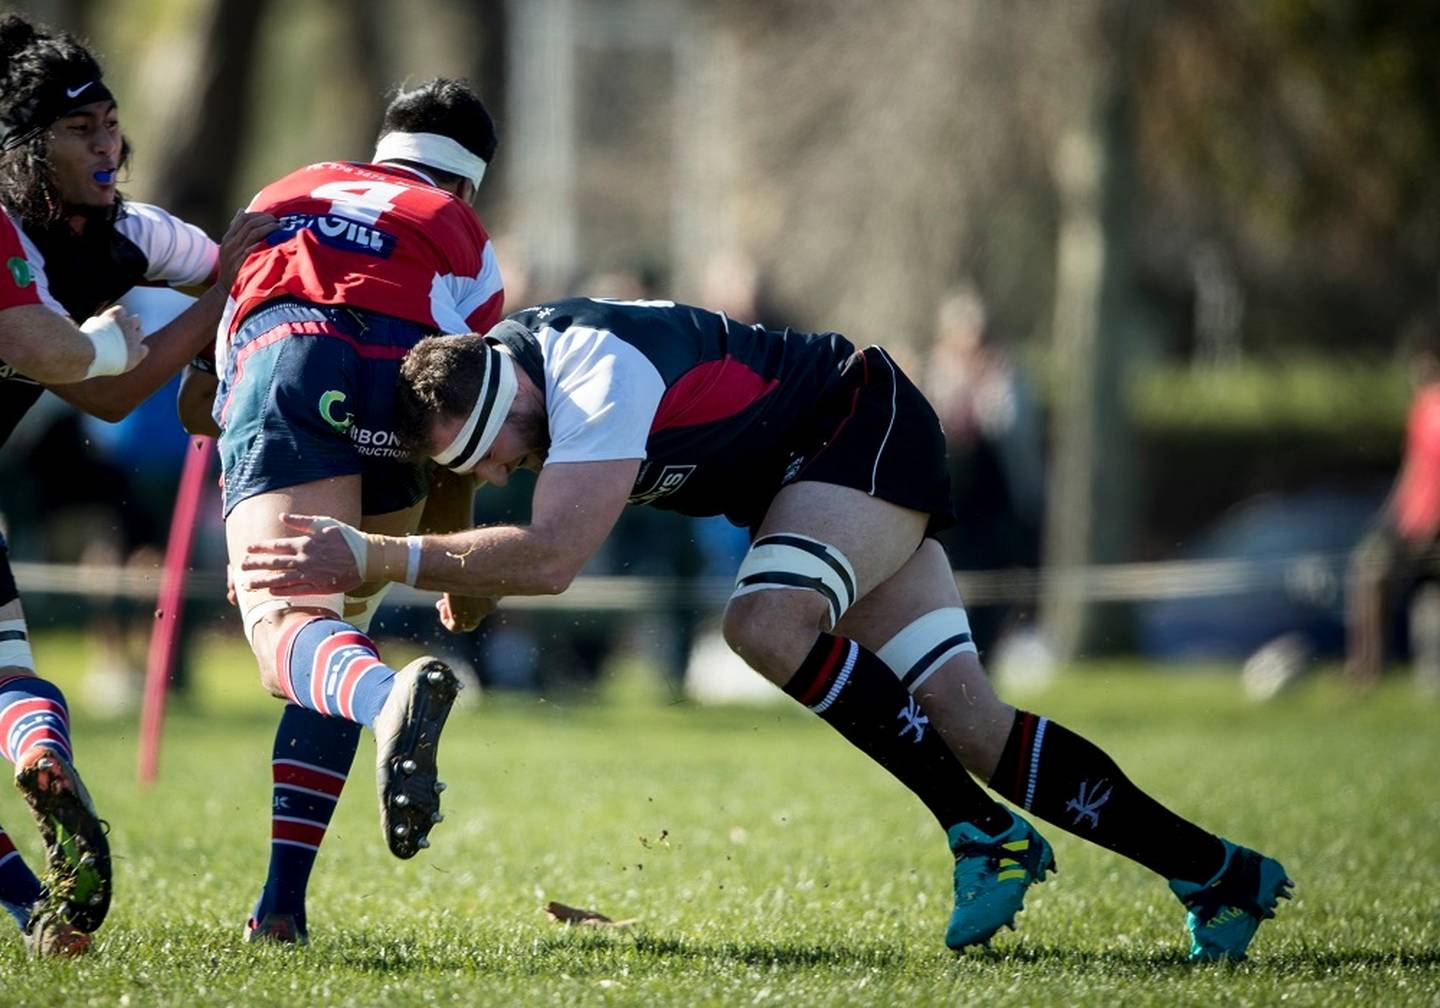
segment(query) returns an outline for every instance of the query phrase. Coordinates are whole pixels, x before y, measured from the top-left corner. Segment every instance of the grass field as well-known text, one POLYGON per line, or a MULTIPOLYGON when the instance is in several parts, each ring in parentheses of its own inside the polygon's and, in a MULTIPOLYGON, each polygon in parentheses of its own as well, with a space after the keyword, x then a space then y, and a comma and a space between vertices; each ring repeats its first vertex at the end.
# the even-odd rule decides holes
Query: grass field
MULTIPOLYGON (((1115 666, 1076 672, 1025 703, 1081 730, 1112 751, 1137 780, 1198 821, 1282 858, 1298 885, 1297 898, 1261 929, 1248 963, 1195 968, 1184 963, 1183 912, 1161 881, 1136 866, 1049 827, 1061 874, 1032 891, 1018 933, 1002 932, 991 951, 955 956, 942 947, 951 889, 944 841, 922 806, 812 717, 786 707, 703 709, 662 703, 645 682, 623 681, 602 696, 567 702, 500 696, 456 713, 442 751, 447 817, 431 850, 404 864, 386 854, 376 821, 368 739, 325 846, 310 897, 310 948, 247 947, 239 930, 262 880, 267 849, 270 739, 279 704, 262 697, 240 648, 208 646, 193 700, 171 713, 158 787, 146 792, 134 785, 135 723, 75 716, 79 763, 112 826, 118 885, 114 909, 90 956, 75 962, 28 962, 16 933, 0 943, 0 1005, 183 1005, 660 1004, 915 1005, 1440 1004, 1440 706, 1419 704, 1403 681, 1360 700, 1323 676, 1269 707, 1245 703, 1231 674, 1159 675, 1115 666), (626 929, 565 928, 540 910, 551 899, 636 921, 626 929)), ((40 637, 36 660, 73 693, 83 645, 74 638, 40 637)), ((16 795, 0 811, 28 856, 36 845, 16 795)))

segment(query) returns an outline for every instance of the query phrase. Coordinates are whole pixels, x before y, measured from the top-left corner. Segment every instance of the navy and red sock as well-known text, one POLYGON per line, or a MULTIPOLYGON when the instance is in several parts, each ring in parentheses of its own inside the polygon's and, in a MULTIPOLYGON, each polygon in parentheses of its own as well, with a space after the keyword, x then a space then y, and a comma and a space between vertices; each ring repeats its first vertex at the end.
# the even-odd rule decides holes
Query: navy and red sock
POLYGON ((946 830, 961 822, 969 822, 991 835, 1011 826, 1011 815, 976 784, 905 687, 882 660, 852 640, 822 633, 802 664, 783 690, 817 714, 852 744, 872 758, 916 794, 946 830))
POLYGON ((28 925, 31 908, 43 895, 43 886, 26 864, 7 833, 0 826, 0 907, 12 917, 22 929, 28 925))
POLYGON ((56 685, 29 673, 0 676, 0 755, 13 765, 31 749, 38 746, 52 749, 69 760, 73 759, 68 720, 68 709, 63 695, 56 685))
POLYGON ((299 931, 306 931, 305 897, 311 872, 355 755, 361 732, 357 723, 325 715, 288 703, 277 728, 272 756, 272 807, 270 857, 266 881, 253 915, 258 923, 267 913, 294 914, 299 931))
POLYGON ((372 726, 393 686, 395 671, 381 661, 373 641, 353 625, 334 617, 317 617, 303 623, 297 623, 283 635, 277 648, 276 668, 284 691, 293 704, 333 717, 372 726))

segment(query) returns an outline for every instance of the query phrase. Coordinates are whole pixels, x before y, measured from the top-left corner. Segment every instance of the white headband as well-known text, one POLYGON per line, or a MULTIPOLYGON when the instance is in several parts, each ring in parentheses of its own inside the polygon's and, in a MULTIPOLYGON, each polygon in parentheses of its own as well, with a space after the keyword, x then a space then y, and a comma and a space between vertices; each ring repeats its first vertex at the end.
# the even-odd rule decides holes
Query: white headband
POLYGON ((395 131, 385 134, 377 143, 372 162, 395 160, 414 161, 468 179, 477 189, 485 173, 487 162, 450 137, 424 132, 412 133, 395 131))
POLYGON ((470 473, 490 448, 507 416, 517 390, 517 382, 514 363, 509 354, 494 346, 487 346, 485 370, 476 403, 465 423, 449 445, 433 457, 436 462, 458 473, 470 473))

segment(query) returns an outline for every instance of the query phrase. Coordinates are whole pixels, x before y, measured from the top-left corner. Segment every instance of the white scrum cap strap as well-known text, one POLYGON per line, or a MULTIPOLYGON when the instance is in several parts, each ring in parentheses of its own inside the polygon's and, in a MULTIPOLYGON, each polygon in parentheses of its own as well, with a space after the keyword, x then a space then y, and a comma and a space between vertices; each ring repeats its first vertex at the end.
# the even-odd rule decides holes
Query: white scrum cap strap
POLYGON ((393 131, 382 136, 377 143, 372 162, 396 160, 414 161, 468 179, 477 189, 487 169, 487 162, 452 138, 435 133, 393 131))
POLYGON ((465 423, 450 444, 433 457, 436 462, 458 473, 471 472, 488 451, 508 415, 518 387, 514 362, 508 353, 493 345, 488 345, 485 357, 485 368, 476 402, 465 423))
POLYGON ((918 618, 898 632, 878 650, 877 655, 895 674, 912 695, 937 670, 954 655, 965 651, 977 652, 965 610, 959 607, 949 607, 932 611, 918 618))
POLYGON ((758 591, 778 589, 795 589, 815 591, 825 598, 829 608, 832 629, 856 599, 856 576, 848 559, 835 547, 798 533, 777 533, 764 536, 755 541, 740 566, 732 598, 758 591))

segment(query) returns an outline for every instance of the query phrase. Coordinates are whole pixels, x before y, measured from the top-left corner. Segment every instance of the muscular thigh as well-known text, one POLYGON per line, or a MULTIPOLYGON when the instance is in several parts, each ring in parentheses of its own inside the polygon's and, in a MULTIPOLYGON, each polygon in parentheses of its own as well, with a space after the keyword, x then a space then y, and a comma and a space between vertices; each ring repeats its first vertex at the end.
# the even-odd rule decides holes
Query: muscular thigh
POLYGON ((844 555, 855 571, 856 598, 862 598, 897 572, 914 552, 923 535, 929 515, 904 508, 854 489, 827 483, 804 481, 784 487, 776 496, 759 527, 756 537, 788 532, 808 536, 829 545, 844 555))

